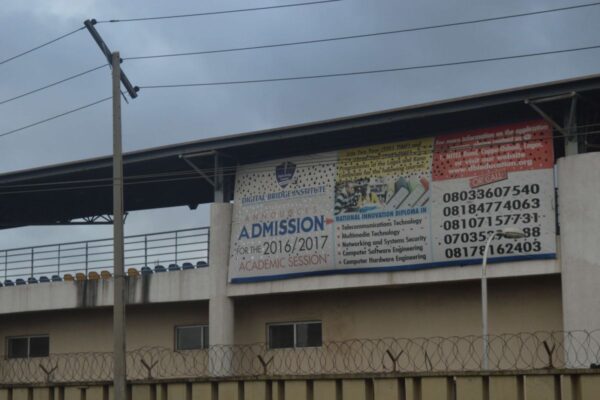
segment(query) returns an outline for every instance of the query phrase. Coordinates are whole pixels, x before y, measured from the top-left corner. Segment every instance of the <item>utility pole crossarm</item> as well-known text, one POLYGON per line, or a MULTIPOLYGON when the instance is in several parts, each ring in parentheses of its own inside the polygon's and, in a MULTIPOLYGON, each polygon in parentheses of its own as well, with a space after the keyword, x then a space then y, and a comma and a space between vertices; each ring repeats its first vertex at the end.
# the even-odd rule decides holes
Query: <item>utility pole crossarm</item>
MULTIPOLYGON (((98 32, 95 28, 96 20, 94 19, 89 19, 84 21, 84 25, 87 29, 96 43, 97 43, 100 49, 106 58, 109 65, 113 65, 112 57, 112 53, 98 32)), ((133 86, 122 69, 120 69, 120 80, 129 94, 131 98, 136 98, 140 87, 133 86)))

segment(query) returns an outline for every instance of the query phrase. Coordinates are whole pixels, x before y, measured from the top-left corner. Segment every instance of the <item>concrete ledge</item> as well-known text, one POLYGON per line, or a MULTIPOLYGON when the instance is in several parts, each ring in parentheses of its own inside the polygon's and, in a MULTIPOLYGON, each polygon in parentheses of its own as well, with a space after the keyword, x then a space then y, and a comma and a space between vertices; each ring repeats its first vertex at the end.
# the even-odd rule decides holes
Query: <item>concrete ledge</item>
MULTIPOLYGON (((0 314, 6 314, 26 312, 86 308, 113 306, 113 279, 109 280, 90 280, 79 282, 53 282, 0 288, 0 314)), ((137 278, 128 278, 129 291, 128 304, 145 304, 204 300, 208 300, 210 286, 208 268, 186 270, 149 275, 137 278)))
MULTIPOLYGON (((245 283, 229 284, 227 289, 229 297, 279 293, 304 292, 326 290, 408 285, 413 284, 460 281, 480 279, 481 273, 480 266, 471 265, 460 267, 443 267, 410 271, 345 274, 298 278, 254 283, 245 283)), ((487 274, 489 278, 498 278, 555 274, 560 273, 560 263, 558 258, 554 260, 538 260, 489 264, 487 274)))
MULTIPOLYGON (((494 371, 463 371, 449 372, 445 371, 433 372, 418 372, 374 373, 303 375, 260 375, 240 377, 233 376, 229 377, 210 377, 151 379, 134 380, 128 379, 128 384, 139 385, 149 384, 190 383, 221 382, 236 382, 241 381, 250 382, 299 380, 300 381, 334 381, 344 379, 376 379, 453 377, 505 377, 528 376, 559 376, 590 377, 594 380, 600 379, 600 369, 540 369, 538 370, 516 370, 494 371)), ((25 387, 40 388, 59 386, 67 387, 74 386, 78 387, 100 385, 111 385, 112 381, 84 381, 80 382, 62 382, 15 384, 0 384, 0 389, 25 387)))

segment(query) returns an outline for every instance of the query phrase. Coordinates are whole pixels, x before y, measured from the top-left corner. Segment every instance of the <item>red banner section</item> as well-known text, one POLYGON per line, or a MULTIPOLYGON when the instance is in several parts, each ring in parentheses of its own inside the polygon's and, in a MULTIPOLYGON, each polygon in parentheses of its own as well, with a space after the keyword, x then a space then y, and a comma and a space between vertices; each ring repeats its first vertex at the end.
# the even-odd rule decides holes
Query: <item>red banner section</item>
POLYGON ((532 121, 531 122, 502 126, 490 129, 485 129, 451 134, 440 136, 435 138, 432 171, 432 177, 434 181, 464 178, 472 178, 470 183, 472 187, 480 186, 500 180, 505 179, 509 172, 552 168, 554 159, 552 141, 552 129, 545 121, 532 121))

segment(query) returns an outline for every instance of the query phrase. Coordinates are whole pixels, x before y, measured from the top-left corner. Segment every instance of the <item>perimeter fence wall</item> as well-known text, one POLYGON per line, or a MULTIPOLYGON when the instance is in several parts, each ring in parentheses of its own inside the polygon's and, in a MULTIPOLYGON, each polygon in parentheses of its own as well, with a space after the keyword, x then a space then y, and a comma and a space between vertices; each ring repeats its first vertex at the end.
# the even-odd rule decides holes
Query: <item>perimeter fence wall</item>
MULTIPOLYGON (((319 347, 287 349, 270 349, 264 344, 213 346, 200 350, 176 351, 160 347, 145 347, 127 353, 127 368, 129 381, 154 380, 228 378, 307 376, 374 374, 462 373, 482 370, 482 336, 450 337, 358 339, 324 343, 319 347)), ((600 366, 600 329, 595 331, 543 332, 491 335, 489 339, 489 372, 529 371, 596 368, 600 366)), ((0 385, 56 383, 103 382, 112 380, 113 357, 111 352, 54 354, 43 358, 0 359, 0 385)))

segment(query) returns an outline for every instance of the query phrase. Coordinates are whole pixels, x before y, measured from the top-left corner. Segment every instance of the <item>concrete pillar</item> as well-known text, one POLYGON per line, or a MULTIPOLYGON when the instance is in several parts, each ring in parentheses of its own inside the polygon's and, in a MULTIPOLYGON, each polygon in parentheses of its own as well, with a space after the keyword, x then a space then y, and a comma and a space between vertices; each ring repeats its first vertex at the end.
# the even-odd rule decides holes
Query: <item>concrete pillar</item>
POLYGON ((575 393, 576 389, 575 388, 573 375, 561 375, 560 378, 560 397, 559 395, 560 400, 578 400, 575 393))
MULTIPOLYGON (((598 228, 600 224, 600 173, 600 153, 587 153, 558 159, 558 172, 560 239, 560 253, 562 290, 563 322, 565 331, 584 330, 590 331, 600 329, 600 315, 597 311, 600 307, 600 246, 598 246, 598 228)), ((584 333, 578 332, 572 337, 566 334, 564 346, 567 350, 567 367, 584 368, 597 361, 593 355, 595 350, 587 346, 588 341, 584 333)), ((600 339, 600 332, 596 332, 592 341, 600 339)))
MULTIPOLYGON (((229 256, 229 247, 231 231, 232 213, 232 205, 228 203, 215 203, 211 205, 210 218, 209 265, 210 291, 209 308, 209 345, 214 346, 228 346, 234 344, 234 309, 233 300, 227 296, 227 291, 229 256)), ((228 375, 231 371, 231 365, 223 365, 224 360, 230 360, 232 357, 225 357, 223 352, 232 351, 229 347, 212 348, 209 354, 209 368, 212 376, 221 376, 228 375)))

